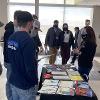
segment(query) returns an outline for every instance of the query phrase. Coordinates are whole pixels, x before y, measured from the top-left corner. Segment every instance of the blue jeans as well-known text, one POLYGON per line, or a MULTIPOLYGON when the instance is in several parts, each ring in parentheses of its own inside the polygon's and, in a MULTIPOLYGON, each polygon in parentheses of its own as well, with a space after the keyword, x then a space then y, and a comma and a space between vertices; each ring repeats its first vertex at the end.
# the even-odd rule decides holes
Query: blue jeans
POLYGON ((78 69, 79 73, 83 75, 83 74, 87 74, 85 75, 89 76, 89 74, 92 68, 90 66, 90 68, 78 67, 78 69))
POLYGON ((78 67, 78 70, 80 74, 86 82, 87 81, 89 80, 89 74, 92 68, 93 67, 88 68, 80 67, 78 67))
POLYGON ((7 77, 6 88, 6 95, 8 100, 14 100, 12 98, 12 94, 11 85, 8 81, 11 73, 11 65, 8 63, 4 62, 4 65, 7 70, 6 77, 7 77))
POLYGON ((12 85, 11 86, 12 90, 12 94, 13 100, 36 100, 37 89, 38 89, 36 84, 35 86, 31 88, 26 90, 20 89, 12 85))

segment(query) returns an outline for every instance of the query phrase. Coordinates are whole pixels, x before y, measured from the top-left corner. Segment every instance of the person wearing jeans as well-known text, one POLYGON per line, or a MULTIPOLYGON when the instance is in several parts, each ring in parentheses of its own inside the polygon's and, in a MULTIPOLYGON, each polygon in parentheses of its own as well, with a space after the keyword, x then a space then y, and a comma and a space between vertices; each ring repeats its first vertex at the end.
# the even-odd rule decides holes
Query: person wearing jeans
POLYGON ((38 76, 37 67, 36 50, 35 43, 31 37, 30 38, 29 31, 32 29, 33 21, 32 15, 28 12, 26 11, 22 11, 20 15, 17 18, 19 29, 19 31, 15 32, 9 38, 7 44, 7 49, 9 62, 11 65, 11 71, 10 76, 8 81, 11 85, 12 95, 12 100, 36 100, 36 94, 37 90, 36 88, 38 84, 38 76))
POLYGON ((6 73, 7 78, 6 89, 6 95, 8 100, 12 100, 12 95, 11 86, 9 82, 8 81, 10 76, 11 70, 11 64, 9 62, 7 48, 7 43, 10 36, 16 31, 18 31, 17 18, 17 16, 22 12, 18 10, 19 11, 15 11, 14 14, 14 22, 11 22, 10 20, 10 22, 6 24, 5 28, 4 37, 4 52, 3 50, 4 58, 4 65, 7 70, 7 75, 6 73))
POLYGON ((29 89, 25 90, 14 87, 16 86, 11 85, 12 91, 12 95, 14 99, 15 100, 36 100, 36 96, 38 88, 38 86, 36 85, 33 87, 29 89))
POLYGON ((78 63, 78 70, 80 74, 84 79, 84 80, 88 81, 89 74, 92 68, 93 64, 93 59, 95 55, 96 49, 97 44, 96 46, 96 40, 95 33, 92 27, 88 26, 87 26, 83 28, 82 27, 81 32, 82 38, 83 40, 81 44, 80 50, 77 50, 78 54, 79 52, 78 63))

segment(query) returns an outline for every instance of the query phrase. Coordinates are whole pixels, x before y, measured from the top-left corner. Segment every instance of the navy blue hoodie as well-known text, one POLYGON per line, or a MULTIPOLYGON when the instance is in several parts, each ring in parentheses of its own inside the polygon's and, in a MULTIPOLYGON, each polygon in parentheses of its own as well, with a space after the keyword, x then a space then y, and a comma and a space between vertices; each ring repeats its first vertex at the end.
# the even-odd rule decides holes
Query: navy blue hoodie
POLYGON ((11 65, 11 74, 9 80, 10 83, 18 88, 23 89, 25 90, 30 88, 33 87, 34 87, 34 85, 38 84, 37 66, 36 56, 36 52, 34 51, 36 51, 34 41, 32 40, 27 32, 18 31, 11 35, 8 41, 8 49, 7 47, 9 61, 11 65))

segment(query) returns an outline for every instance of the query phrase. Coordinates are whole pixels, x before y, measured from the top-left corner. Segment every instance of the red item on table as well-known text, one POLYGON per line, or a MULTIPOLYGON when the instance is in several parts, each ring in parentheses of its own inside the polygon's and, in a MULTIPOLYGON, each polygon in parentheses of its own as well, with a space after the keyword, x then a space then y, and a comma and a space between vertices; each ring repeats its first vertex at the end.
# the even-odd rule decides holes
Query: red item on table
POLYGON ((52 78, 52 75, 51 74, 45 74, 42 76, 46 79, 48 79, 52 78))

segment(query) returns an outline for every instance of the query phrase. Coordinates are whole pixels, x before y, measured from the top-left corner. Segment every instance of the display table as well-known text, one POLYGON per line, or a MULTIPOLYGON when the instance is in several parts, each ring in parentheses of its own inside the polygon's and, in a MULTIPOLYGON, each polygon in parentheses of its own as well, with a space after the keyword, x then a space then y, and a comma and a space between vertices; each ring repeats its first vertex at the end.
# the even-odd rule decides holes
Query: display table
POLYGON ((64 95, 50 94, 41 94, 40 96, 40 100, 98 100, 96 96, 96 95, 92 97, 80 96, 75 96, 77 95, 73 96, 68 96, 64 95))
MULTIPOLYGON (((73 95, 69 95, 55 94, 41 93, 40 94, 40 100, 98 100, 98 99, 94 92, 93 93, 92 97, 89 97, 80 95, 76 95, 76 94, 72 96, 73 95)), ((47 67, 43 67, 42 69, 41 78, 40 76, 39 90, 40 90, 43 84, 41 83, 43 83, 45 79, 44 75, 48 72, 47 68, 48 69, 47 67)), ((52 69, 55 70, 55 67, 52 69)), ((48 70, 51 71, 51 69, 48 70)), ((53 77, 49 78, 52 79, 52 78, 53 77)), ((64 68, 63 70, 65 70, 64 68)), ((74 70, 75 70, 75 69, 74 68, 74 70)), ((83 79, 83 81, 84 81, 84 80, 83 79)))

